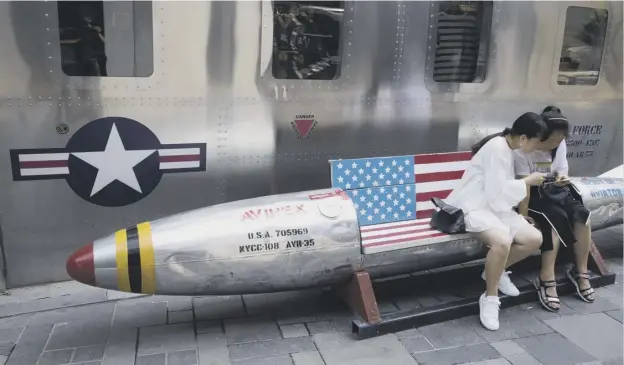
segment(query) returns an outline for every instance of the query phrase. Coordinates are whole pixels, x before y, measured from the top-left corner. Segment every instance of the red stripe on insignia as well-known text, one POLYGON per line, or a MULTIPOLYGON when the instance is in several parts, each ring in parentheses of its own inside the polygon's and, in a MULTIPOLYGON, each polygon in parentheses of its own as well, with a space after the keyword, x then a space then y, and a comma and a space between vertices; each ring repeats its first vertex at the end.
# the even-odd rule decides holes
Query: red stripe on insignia
POLYGON ((435 191, 422 193, 417 193, 416 196, 416 201, 419 202, 429 201, 430 199, 435 197, 436 198, 444 199, 448 197, 448 195, 453 191, 451 190, 443 190, 439 191, 435 191))
POLYGON ((65 160, 51 160, 49 161, 21 161, 19 165, 20 165, 20 168, 48 168, 63 167, 67 167, 68 165, 67 161, 65 160))
POLYGON ((415 174, 415 180, 417 184, 420 183, 440 181, 453 180, 457 180, 462 178, 464 170, 459 171, 451 171, 431 173, 415 174))
POLYGON ((420 164, 441 163, 450 162, 467 161, 471 160, 472 154, 471 152, 454 152, 452 153, 424 154, 414 156, 414 161, 416 164, 420 164))
POLYGON ((436 209, 429 209, 425 210, 421 210, 416 212, 416 218, 419 219, 430 218, 435 210, 436 209))
POLYGON ((201 158, 200 157, 199 155, 173 155, 169 156, 160 156, 159 158, 159 162, 182 162, 193 161, 197 161, 201 158))

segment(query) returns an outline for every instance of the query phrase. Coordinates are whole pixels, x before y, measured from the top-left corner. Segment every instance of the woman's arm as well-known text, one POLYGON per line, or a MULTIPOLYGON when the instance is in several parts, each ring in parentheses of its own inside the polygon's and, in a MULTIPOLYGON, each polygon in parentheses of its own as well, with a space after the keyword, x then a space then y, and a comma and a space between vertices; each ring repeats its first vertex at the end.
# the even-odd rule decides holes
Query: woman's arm
MULTIPOLYGON (((514 169, 517 179, 523 179, 531 174, 530 168, 530 164, 526 158, 526 156, 521 152, 514 151, 514 169)), ((528 216, 528 208, 530 200, 530 187, 526 184, 526 195, 524 199, 520 202, 518 209, 519 213, 524 216, 528 216)))
POLYGON ((489 206, 495 211, 508 211, 512 209, 527 195, 527 187, 524 180, 517 180, 509 174, 514 163, 510 154, 506 146, 501 147, 500 144, 489 143, 483 148, 484 150, 481 158, 484 174, 484 181, 485 195, 489 206))
POLYGON ((567 151, 566 140, 564 139, 558 147, 551 167, 552 171, 556 173, 561 176, 568 176, 569 169, 568 165, 567 156, 567 151))

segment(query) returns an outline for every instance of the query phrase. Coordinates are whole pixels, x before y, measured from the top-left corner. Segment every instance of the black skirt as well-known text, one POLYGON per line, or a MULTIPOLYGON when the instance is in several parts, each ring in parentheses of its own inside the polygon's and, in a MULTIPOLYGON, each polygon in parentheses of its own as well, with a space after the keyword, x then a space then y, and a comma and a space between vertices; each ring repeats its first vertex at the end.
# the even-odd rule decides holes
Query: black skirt
POLYGON ((576 221, 582 224, 588 224, 590 213, 583 204, 580 195, 572 188, 567 189, 569 193, 558 202, 554 202, 546 196, 541 196, 537 188, 532 186, 529 204, 529 216, 534 219, 538 225, 543 237, 543 242, 541 248, 542 252, 553 250, 553 244, 552 235, 553 229, 560 241, 565 247, 572 246, 576 241, 573 226, 576 221))

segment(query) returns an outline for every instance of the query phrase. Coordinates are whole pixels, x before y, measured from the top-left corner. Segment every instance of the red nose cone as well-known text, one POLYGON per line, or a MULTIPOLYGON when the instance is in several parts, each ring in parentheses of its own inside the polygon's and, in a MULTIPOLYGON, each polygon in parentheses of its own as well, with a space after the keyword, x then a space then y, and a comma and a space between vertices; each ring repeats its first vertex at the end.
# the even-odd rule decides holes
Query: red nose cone
POLYGON ((69 276, 73 279, 84 284, 91 285, 95 285, 94 261, 93 254, 93 243, 82 247, 72 254, 67 261, 66 266, 66 270, 69 276))

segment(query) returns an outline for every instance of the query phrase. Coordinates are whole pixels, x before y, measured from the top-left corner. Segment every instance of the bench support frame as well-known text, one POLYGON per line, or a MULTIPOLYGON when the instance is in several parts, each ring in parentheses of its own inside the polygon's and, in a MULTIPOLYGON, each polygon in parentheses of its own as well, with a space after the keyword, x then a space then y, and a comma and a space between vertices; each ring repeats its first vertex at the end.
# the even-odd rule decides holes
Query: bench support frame
POLYGON ((365 319, 366 323, 373 324, 381 322, 381 318, 378 307, 370 276, 366 271, 358 271, 353 274, 352 278, 344 287, 340 288, 339 292, 342 299, 351 309, 353 311, 365 319))
MULTIPOLYGON (((361 319, 352 320, 352 330, 361 339, 382 335, 477 314, 479 310, 478 303, 481 292, 477 292, 465 298, 428 307, 394 312, 381 315, 379 311, 373 284, 368 273, 364 271, 355 272, 350 282, 340 289, 341 298, 361 319)), ((432 286, 460 278, 467 280, 478 278, 483 268, 482 264, 456 269, 418 275, 420 284, 402 283, 402 279, 391 280, 395 287, 423 287, 432 286)), ((594 288, 610 285, 615 282, 615 275, 609 271, 597 247, 592 241, 588 265, 590 270, 590 282, 594 288)), ((516 297, 501 296, 501 307, 504 308, 537 301, 536 289, 533 284, 525 279, 521 279, 522 283, 516 282, 520 295, 516 297)), ((517 265, 515 272, 533 270, 539 267, 541 260, 539 255, 533 255, 517 265)), ((560 296, 574 292, 574 287, 564 276, 557 277, 557 291, 560 296)))

